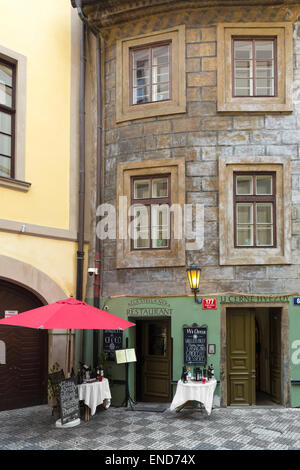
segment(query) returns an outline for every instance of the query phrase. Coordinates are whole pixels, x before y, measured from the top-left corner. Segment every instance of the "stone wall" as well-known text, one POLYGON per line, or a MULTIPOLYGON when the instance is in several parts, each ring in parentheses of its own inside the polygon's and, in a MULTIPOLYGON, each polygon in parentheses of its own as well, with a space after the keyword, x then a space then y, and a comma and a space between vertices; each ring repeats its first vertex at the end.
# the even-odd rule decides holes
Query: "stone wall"
MULTIPOLYGON (((118 163, 178 157, 184 157, 186 161, 186 203, 203 203, 205 207, 205 238, 203 250, 186 253, 186 264, 196 263, 202 268, 200 292, 205 294, 230 291, 242 293, 289 293, 299 291, 300 217, 300 52, 300 28, 296 21, 300 11, 292 8, 258 6, 246 8, 234 7, 184 10, 149 18, 102 29, 105 56, 104 73, 105 142, 104 169, 104 201, 116 205, 116 179, 118 163), (292 186, 292 229, 293 265, 279 266, 219 266, 218 197, 218 158, 223 155, 232 156, 289 156, 291 160, 292 186), (225 115, 217 113, 217 52, 216 27, 219 22, 273 22, 294 21, 294 111, 290 114, 235 114, 225 115), (143 119, 115 124, 116 92, 116 39, 133 37, 153 31, 160 31, 181 24, 186 24, 186 82, 187 110, 185 114, 143 119)), ((116 241, 104 241, 102 255, 103 281, 103 295, 173 295, 191 294, 186 279, 185 268, 116 269, 116 241)))

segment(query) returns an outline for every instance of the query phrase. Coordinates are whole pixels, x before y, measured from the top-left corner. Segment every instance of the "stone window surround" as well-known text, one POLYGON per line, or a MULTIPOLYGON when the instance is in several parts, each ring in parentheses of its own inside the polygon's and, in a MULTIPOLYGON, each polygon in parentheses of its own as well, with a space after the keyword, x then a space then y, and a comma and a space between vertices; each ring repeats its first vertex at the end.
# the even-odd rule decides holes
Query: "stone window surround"
MULTIPOLYGON (((131 198, 131 179, 136 176, 159 175, 169 174, 171 181, 171 196, 170 207, 173 204, 180 204, 183 209, 185 202, 185 158, 175 158, 166 160, 157 160, 118 164, 117 177, 117 252, 116 261, 117 269, 126 268, 164 267, 171 266, 185 266, 185 242, 184 238, 179 240, 173 239, 172 235, 174 230, 172 223, 172 211, 171 214, 171 245, 170 249, 159 250, 155 249, 141 250, 131 250, 131 238, 121 239, 121 231, 128 232, 129 215, 127 221, 123 221, 124 226, 120 228, 119 221, 122 220, 120 212, 120 197, 124 196, 127 197, 127 209, 129 209, 131 198)), ((182 224, 182 233, 184 233, 184 227, 182 224)), ((181 223, 184 224, 184 216, 181 223)))
POLYGON ((16 104, 15 127, 15 178, 0 177, 0 186, 26 192, 30 189, 31 184, 25 181, 25 130, 26 108, 26 76, 27 58, 21 54, 6 48, 0 45, 0 57, 9 62, 16 65, 16 104))
POLYGON ((291 177, 290 168, 290 158, 287 156, 277 157, 264 156, 262 157, 220 157, 219 164, 219 229, 220 265, 244 265, 291 264, 291 194, 290 181, 291 177), (238 171, 262 171, 260 172, 272 171, 276 173, 276 232, 277 246, 273 248, 260 248, 250 247, 244 248, 234 248, 233 187, 233 173, 238 171))
POLYGON ((186 112, 186 94, 185 61, 185 26, 181 25, 171 29, 149 33, 145 35, 119 40, 117 41, 116 62, 116 122, 122 122, 131 120, 186 112), (171 99, 163 102, 155 102, 136 105, 130 105, 130 83, 129 79, 130 67, 130 49, 136 47, 149 45, 162 42, 171 42, 172 46, 171 51, 172 57, 171 61, 172 67, 171 71, 172 85, 171 99))
POLYGON ((218 80, 217 91, 218 97, 217 108, 219 112, 293 112, 293 106, 292 98, 293 82, 293 28, 292 23, 223 23, 218 25, 217 35, 218 47, 218 80), (231 56, 232 38, 235 36, 256 37, 263 36, 276 37, 277 41, 277 57, 278 61, 277 66, 278 73, 277 96, 273 97, 233 97, 232 88, 232 69, 231 56))

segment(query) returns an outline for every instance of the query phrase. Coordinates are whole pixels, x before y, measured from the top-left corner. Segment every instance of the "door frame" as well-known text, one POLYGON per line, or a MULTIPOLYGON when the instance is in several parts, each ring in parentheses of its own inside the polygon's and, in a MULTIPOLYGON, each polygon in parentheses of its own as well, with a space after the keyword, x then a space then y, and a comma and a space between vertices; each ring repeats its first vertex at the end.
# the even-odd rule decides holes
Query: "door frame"
MULTIPOLYGON (((137 317, 131 316, 127 319, 135 323, 138 321, 167 321, 169 329, 170 335, 170 362, 171 360, 170 369, 170 396, 172 400, 172 390, 171 383, 173 371, 173 344, 172 329, 172 325, 171 316, 145 317, 137 317)), ((134 370, 133 377, 134 381, 133 386, 135 401, 137 396, 137 369, 136 362, 134 362, 134 370)), ((135 351, 137 348, 136 327, 134 330, 134 345, 135 351)))
POLYGON ((290 352, 289 329, 289 303, 265 303, 261 302, 257 303, 252 303, 231 303, 221 304, 220 313, 220 384, 221 398, 220 407, 227 407, 227 381, 227 343, 226 326, 227 308, 255 308, 263 307, 268 308, 281 308, 281 393, 282 405, 286 407, 290 406, 290 352))

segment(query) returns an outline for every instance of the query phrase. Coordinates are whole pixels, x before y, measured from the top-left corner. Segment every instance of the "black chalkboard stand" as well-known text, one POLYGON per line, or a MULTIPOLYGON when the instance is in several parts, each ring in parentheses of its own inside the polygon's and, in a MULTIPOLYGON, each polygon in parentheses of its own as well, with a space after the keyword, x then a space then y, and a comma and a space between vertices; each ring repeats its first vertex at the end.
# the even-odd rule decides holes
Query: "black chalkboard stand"
POLYGON ((71 378, 60 381, 60 399, 61 415, 61 419, 56 421, 56 427, 67 428, 76 426, 80 424, 80 414, 78 394, 77 387, 75 383, 74 379, 71 378), (68 385, 74 385, 71 387, 68 385))
MULTIPOLYGON (((133 406, 135 403, 133 399, 131 398, 129 390, 129 364, 127 361, 125 364, 125 399, 122 405, 123 406, 127 407, 129 411, 128 405, 129 407, 130 405, 130 410, 133 411, 134 411, 134 407, 133 406)), ((128 338, 126 338, 126 349, 128 349, 128 338)))

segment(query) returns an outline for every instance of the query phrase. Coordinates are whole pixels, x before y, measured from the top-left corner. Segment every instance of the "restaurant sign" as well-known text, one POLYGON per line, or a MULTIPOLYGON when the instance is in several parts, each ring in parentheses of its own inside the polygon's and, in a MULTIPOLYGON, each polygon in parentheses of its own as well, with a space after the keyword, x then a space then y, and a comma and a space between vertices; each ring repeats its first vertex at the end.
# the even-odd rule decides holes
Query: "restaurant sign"
POLYGON ((128 317, 154 317, 161 316, 165 317, 167 316, 171 316, 174 311, 171 307, 169 303, 167 303, 164 299, 148 298, 136 298, 131 301, 128 305, 127 313, 128 317))
POLYGON ((286 295, 271 296, 255 295, 227 295, 225 296, 221 296, 220 299, 220 303, 255 303, 278 303, 289 302, 289 297, 286 295))

